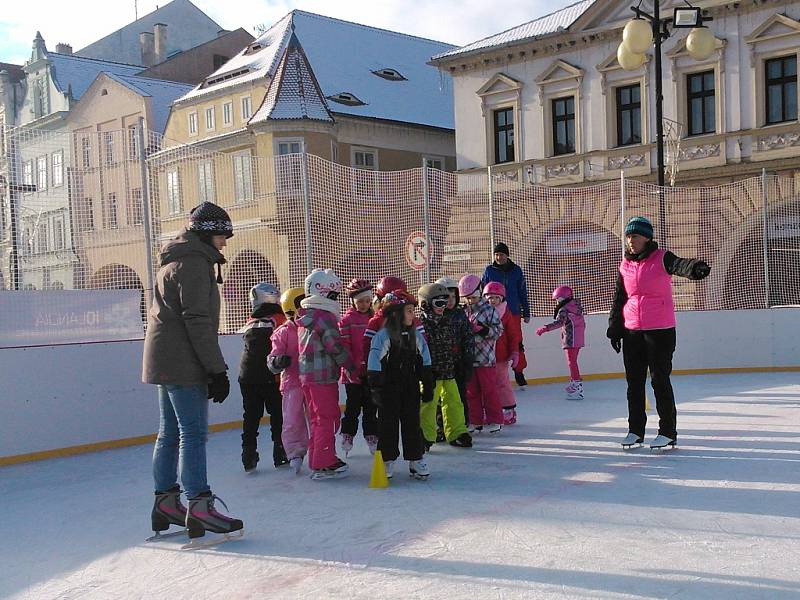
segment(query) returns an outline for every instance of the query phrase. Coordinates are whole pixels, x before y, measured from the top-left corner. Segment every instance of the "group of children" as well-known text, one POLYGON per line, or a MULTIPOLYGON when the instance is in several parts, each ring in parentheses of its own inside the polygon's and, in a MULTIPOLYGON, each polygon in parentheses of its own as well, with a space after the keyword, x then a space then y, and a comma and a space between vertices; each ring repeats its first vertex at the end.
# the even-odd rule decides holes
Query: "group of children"
MULTIPOLYGON (((492 434, 516 422, 516 404, 508 370, 517 368, 522 333, 518 319, 513 319, 506 305, 506 290, 501 282, 482 283, 477 275, 466 275, 457 282, 447 277, 421 287, 414 298, 401 278, 386 276, 374 287, 365 279, 353 279, 346 287, 331 269, 314 269, 301 287, 282 292, 266 282, 251 288, 252 314, 243 329, 244 343, 239 379, 244 407, 242 460, 245 471, 253 471, 259 460, 257 449, 258 426, 265 408, 271 417, 274 467, 289 464, 299 475, 306 455, 313 480, 345 476, 349 466, 336 453, 336 435, 345 458, 352 449, 360 415, 362 432, 371 453, 381 451, 388 478, 392 478, 402 442, 402 454, 412 477, 425 480, 431 474, 424 455, 439 440, 461 448, 472 447, 472 434, 483 431, 492 434), (339 405, 339 383, 345 385, 346 403, 343 419, 339 405), (342 316, 339 298, 346 291, 350 306, 342 316)), ((569 287, 560 285, 552 294, 556 304, 553 322, 536 330, 537 336, 560 327, 571 380, 566 392, 569 399, 581 399, 584 393, 576 359, 585 335, 582 308, 569 287)))

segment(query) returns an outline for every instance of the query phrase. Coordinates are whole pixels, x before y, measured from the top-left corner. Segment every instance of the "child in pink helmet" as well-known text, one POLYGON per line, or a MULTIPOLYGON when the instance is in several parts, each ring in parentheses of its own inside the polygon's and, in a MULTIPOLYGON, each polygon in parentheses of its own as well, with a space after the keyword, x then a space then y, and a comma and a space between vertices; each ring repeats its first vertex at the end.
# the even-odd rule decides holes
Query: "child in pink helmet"
POLYGON ((500 397, 503 413, 503 425, 511 425, 516 423, 516 402, 509 375, 509 365, 513 371, 517 368, 520 357, 519 349, 522 341, 521 330, 513 325, 513 314, 508 310, 505 285, 499 282, 493 281, 486 284, 483 289, 484 298, 493 306, 500 316, 503 328, 503 332, 497 341, 495 346, 496 362, 497 389, 500 397))
POLYGON ((579 351, 585 344, 585 324, 582 307, 579 300, 574 297, 573 291, 569 286, 563 285, 558 287, 553 291, 552 298, 557 303, 554 312, 554 321, 538 328, 536 332, 537 336, 556 329, 561 329, 561 340, 570 374, 570 383, 565 389, 569 400, 583 400, 582 380, 578 365, 578 357, 579 351))

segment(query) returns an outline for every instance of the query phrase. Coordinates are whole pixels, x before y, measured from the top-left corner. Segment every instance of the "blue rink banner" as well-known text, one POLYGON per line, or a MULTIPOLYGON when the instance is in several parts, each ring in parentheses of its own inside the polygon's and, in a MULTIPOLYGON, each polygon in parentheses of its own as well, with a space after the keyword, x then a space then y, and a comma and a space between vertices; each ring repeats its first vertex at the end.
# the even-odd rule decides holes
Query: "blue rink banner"
POLYGON ((144 333, 140 307, 142 291, 134 289, 120 290, 63 290, 41 291, 0 291, 0 348, 142 339, 144 333))

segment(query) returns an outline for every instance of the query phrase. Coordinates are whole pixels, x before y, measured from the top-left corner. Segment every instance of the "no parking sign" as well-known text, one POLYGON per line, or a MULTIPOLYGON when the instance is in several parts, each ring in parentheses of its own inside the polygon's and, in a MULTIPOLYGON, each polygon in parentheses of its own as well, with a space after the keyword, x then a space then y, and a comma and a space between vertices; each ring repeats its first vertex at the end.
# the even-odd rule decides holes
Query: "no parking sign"
POLYGON ((423 231, 415 231, 410 234, 407 239, 405 245, 405 254, 408 265, 415 270, 423 270, 428 264, 432 254, 432 249, 429 240, 423 231))

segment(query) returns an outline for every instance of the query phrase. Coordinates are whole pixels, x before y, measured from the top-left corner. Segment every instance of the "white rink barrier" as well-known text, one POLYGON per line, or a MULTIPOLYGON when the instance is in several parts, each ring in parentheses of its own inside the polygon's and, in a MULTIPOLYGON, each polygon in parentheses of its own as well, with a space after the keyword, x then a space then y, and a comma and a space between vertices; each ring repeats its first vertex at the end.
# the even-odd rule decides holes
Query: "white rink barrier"
MULTIPOLYGON (((119 342, 8 349, 0 351, 0 466, 33 460, 149 442, 159 425, 155 386, 140 384, 142 341, 119 342)), ((800 370, 800 307, 765 310, 678 312, 678 341, 674 364, 675 371, 714 372, 721 370, 800 370)), ((567 379, 567 370, 557 330, 537 338, 535 329, 549 320, 538 318, 523 328, 529 368, 525 371, 528 379, 545 383, 567 379)), ((622 358, 611 349, 606 338, 607 313, 587 316, 586 348, 581 351, 579 362, 585 378, 619 376, 623 371, 622 358)), ((223 351, 230 369, 231 395, 223 405, 213 404, 210 409, 211 430, 239 427, 242 412, 237 373, 242 343, 239 335, 229 335, 222 338, 223 351)))

